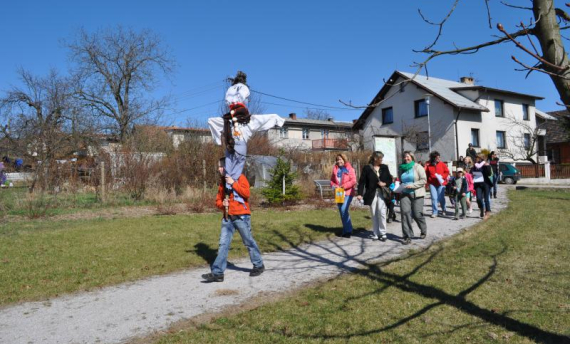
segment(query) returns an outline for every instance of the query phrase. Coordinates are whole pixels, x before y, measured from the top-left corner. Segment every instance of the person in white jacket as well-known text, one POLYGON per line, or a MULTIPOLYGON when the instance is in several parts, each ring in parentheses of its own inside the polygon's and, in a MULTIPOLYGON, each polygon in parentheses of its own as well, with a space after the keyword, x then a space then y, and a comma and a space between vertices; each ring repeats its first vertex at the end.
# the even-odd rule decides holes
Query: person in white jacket
MULTIPOLYGON (((250 94, 250 91, 246 83, 247 76, 244 72, 238 71, 235 78, 230 79, 232 86, 227 90, 225 99, 230 109, 230 112, 220 117, 208 118, 208 124, 215 143, 221 146, 223 137, 225 146, 226 168, 226 174, 237 180, 243 171, 247 154, 247 143, 255 132, 283 126, 285 120, 276 114, 258 115, 250 115, 247 106, 250 94)), ((239 203, 241 198, 234 192, 234 197, 239 203)))

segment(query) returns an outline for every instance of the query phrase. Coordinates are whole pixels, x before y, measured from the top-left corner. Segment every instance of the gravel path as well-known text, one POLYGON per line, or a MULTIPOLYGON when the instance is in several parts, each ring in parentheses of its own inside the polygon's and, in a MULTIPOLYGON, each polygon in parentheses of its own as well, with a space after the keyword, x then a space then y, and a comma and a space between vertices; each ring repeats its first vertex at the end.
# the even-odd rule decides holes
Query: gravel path
MULTIPOLYGON (((287 292, 320 279, 332 277, 361 266, 361 262, 383 261, 399 256, 409 250, 427 246, 481 221, 477 218, 478 212, 475 205, 473 213, 466 219, 453 222, 452 217, 428 219, 428 237, 424 240, 414 240, 411 245, 405 246, 400 243, 401 226, 399 222, 388 224, 389 241, 385 242, 374 241, 367 237, 371 232, 358 234, 349 239, 336 238, 283 251, 263 255, 267 271, 259 277, 251 278, 247 274, 252 265, 247 258, 235 262, 227 269, 224 283, 203 283, 199 275, 210 271, 204 268, 188 270, 165 276, 156 277, 94 291, 61 297, 47 301, 25 303, 0 310, 0 343, 20 344, 49 343, 121 343, 136 337, 146 336, 167 328, 177 322, 200 315, 221 311, 231 306, 246 303, 248 299, 267 293, 287 292)), ((495 214, 507 206, 506 187, 499 187, 499 198, 492 200, 492 208, 495 214)), ((425 213, 431 214, 430 205, 426 204, 425 213)), ((419 233, 414 223, 415 232, 419 233)))

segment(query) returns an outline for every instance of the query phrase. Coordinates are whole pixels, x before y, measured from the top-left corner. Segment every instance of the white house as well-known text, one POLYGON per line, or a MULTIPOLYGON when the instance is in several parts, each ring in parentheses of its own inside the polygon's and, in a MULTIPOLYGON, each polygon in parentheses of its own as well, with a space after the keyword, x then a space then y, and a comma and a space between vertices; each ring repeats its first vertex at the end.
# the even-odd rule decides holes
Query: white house
POLYGON ((268 137, 271 143, 279 147, 284 147, 290 149, 313 150, 348 150, 352 148, 351 144, 356 141, 353 137, 353 122, 339 122, 335 121, 331 118, 327 120, 299 119, 294 113, 291 113, 281 128, 278 127, 268 130, 268 137))
POLYGON ((543 97, 476 85, 471 77, 465 77, 459 82, 395 71, 374 98, 370 104, 379 104, 374 107, 368 107, 362 114, 354 126, 354 130, 360 130, 363 137, 365 148, 374 150, 375 137, 395 137, 398 155, 404 150, 412 150, 418 160, 428 160, 429 150, 438 150, 445 161, 456 160, 465 154, 468 144, 472 143, 476 150, 486 149, 498 151, 503 160, 522 159, 523 151, 531 143, 536 128, 535 109, 535 101, 543 97))

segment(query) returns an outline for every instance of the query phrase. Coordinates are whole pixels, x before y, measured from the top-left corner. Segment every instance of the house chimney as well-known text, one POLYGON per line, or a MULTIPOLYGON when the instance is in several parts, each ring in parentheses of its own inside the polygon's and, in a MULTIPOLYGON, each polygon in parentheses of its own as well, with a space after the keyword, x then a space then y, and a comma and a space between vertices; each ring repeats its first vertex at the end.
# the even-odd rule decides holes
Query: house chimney
POLYGON ((468 85, 474 85, 474 78, 472 77, 461 77, 460 80, 460 82, 468 85))
POLYGON ((296 120, 297 118, 297 117, 296 113, 290 113, 289 116, 291 120, 296 120))
POLYGON ((328 116, 327 121, 333 122, 334 120, 334 118, 333 117, 329 117, 328 116))
POLYGON ((352 121, 353 125, 357 123, 358 121, 358 119, 353 119, 352 121))

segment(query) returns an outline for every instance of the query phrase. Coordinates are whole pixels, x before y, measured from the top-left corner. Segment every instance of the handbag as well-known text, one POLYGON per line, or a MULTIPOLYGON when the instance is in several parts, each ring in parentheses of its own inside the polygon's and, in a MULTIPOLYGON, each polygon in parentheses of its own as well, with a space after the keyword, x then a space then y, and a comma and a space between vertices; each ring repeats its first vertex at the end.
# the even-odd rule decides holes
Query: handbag
POLYGON ((392 192, 388 187, 384 186, 382 187, 380 187, 382 198, 385 200, 391 200, 392 198, 392 192))
POLYGON ((338 188, 335 188, 335 203, 340 204, 344 203, 345 199, 345 192, 344 188, 340 187, 336 187, 338 188))

